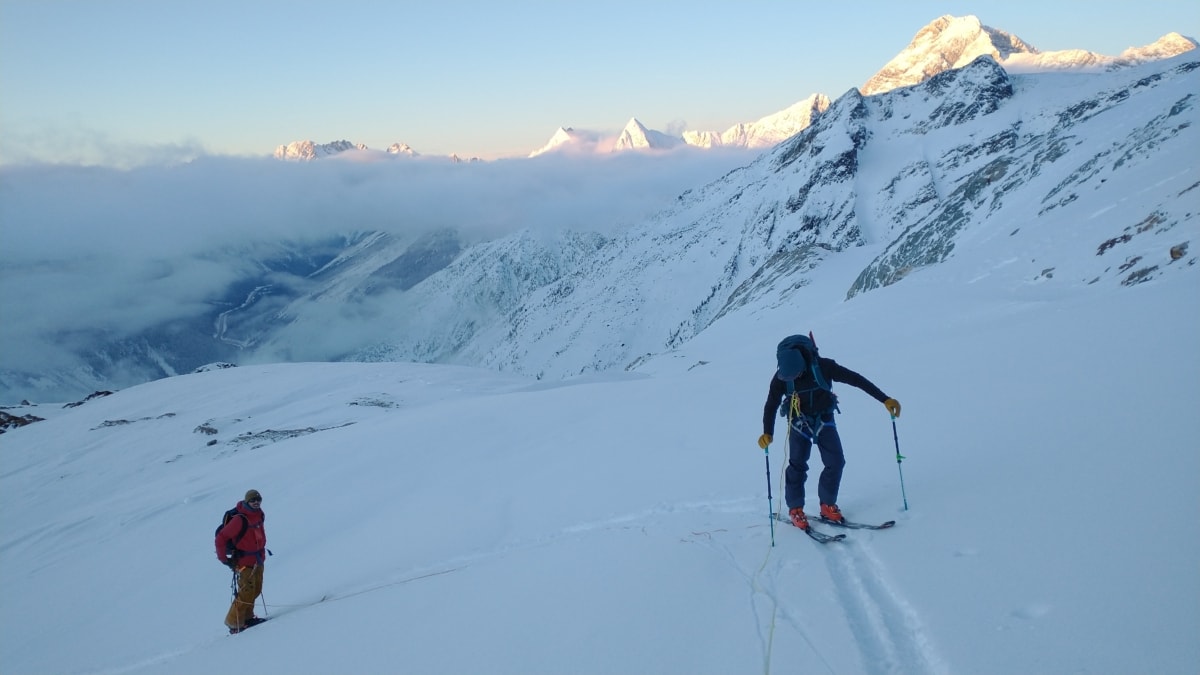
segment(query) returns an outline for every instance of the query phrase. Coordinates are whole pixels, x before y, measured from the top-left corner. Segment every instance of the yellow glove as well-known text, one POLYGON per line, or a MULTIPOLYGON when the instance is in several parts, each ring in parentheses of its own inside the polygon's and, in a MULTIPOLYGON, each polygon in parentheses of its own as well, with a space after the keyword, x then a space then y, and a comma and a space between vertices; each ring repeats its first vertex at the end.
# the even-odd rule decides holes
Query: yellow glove
POLYGON ((768 434, 764 434, 759 437, 758 442, 759 447, 765 450, 771 443, 773 439, 772 435, 768 434))
POLYGON ((901 406, 897 400, 893 398, 889 398, 883 403, 892 417, 897 418, 900 416, 901 406))

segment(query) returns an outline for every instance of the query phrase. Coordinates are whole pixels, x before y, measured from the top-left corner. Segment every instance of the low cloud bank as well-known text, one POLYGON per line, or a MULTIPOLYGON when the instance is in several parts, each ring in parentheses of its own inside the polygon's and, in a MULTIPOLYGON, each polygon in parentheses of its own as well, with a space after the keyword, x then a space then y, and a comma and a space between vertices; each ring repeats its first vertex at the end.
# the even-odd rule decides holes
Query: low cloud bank
POLYGON ((286 242, 307 242, 372 230, 411 235, 451 227, 467 242, 494 239, 522 229, 550 233, 566 230, 615 234, 666 207, 683 191, 699 187, 752 160, 759 153, 747 151, 716 152, 685 148, 669 153, 626 153, 586 157, 546 155, 534 158, 456 164, 444 158, 391 157, 380 153, 357 153, 305 163, 208 156, 184 164, 130 169, 52 166, 6 166, 0 174, 0 369, 30 371, 73 363, 76 352, 97 334, 118 339, 167 323, 212 312, 211 302, 247 273, 245 251, 286 242))

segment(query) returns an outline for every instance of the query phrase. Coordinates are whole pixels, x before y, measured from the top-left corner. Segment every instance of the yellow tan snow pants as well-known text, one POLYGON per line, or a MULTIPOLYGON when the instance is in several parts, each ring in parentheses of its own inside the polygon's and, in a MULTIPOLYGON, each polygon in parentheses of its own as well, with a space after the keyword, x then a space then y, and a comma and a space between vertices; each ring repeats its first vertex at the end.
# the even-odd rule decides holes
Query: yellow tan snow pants
POLYGON ((228 611, 225 620, 226 627, 241 629, 245 624, 247 619, 254 616, 254 608, 257 598, 262 593, 264 567, 260 565, 239 568, 237 572, 237 594, 228 611))

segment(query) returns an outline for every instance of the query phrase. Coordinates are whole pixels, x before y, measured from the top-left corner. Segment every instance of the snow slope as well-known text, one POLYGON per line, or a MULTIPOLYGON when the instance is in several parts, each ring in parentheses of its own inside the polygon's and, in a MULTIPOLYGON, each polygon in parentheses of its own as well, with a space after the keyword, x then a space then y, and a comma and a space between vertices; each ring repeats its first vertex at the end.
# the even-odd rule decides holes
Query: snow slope
POLYGON ((1193 513, 1200 494, 1198 317, 1193 275, 1167 274, 1133 287, 1037 283, 969 272, 992 264, 978 249, 913 273, 902 282, 844 301, 844 290, 878 249, 868 245, 833 256, 813 283, 796 291, 787 309, 750 301, 678 349, 646 361, 636 370, 551 383, 460 367, 396 363, 278 364, 217 370, 154 381, 69 409, 43 405, 22 410, 48 419, 0 435, 0 673, 209 673, 229 666, 256 673, 403 672, 438 673, 1195 673, 1200 666, 1200 530, 1193 513), (866 375, 905 405, 896 427, 909 510, 903 509, 892 424, 882 406, 860 392, 839 387, 848 464, 840 504, 852 518, 899 521, 892 531, 851 533, 846 542, 821 547, 788 526, 769 527, 768 504, 778 508, 784 445, 769 447, 770 501, 763 453, 755 444, 777 339, 811 328, 826 355, 866 375), (262 613, 273 620, 240 636, 225 635, 229 573, 215 561, 211 533, 221 515, 251 486, 263 492, 270 549, 262 613))

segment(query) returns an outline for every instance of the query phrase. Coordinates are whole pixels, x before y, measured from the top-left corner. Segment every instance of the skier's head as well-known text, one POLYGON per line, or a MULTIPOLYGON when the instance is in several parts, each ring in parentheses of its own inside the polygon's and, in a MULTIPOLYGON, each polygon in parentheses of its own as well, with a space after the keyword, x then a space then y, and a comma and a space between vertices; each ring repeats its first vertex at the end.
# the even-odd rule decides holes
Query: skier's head
POLYGON ((249 489, 245 494, 244 501, 249 504, 254 502, 261 503, 262 497, 260 493, 255 489, 249 489))

